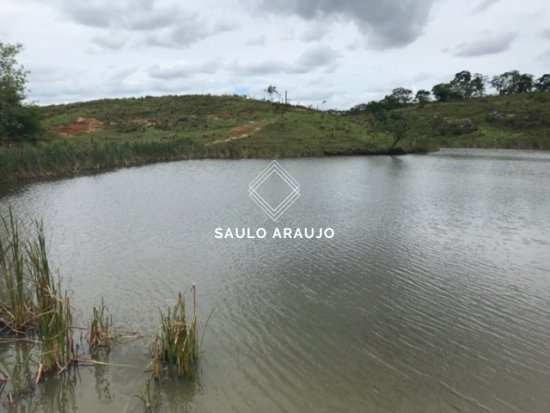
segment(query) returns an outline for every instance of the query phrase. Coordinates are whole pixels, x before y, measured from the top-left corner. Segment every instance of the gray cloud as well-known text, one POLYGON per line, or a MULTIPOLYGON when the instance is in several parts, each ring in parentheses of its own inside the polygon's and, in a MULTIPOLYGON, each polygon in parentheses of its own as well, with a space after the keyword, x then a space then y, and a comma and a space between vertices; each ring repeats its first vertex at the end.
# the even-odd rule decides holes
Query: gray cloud
POLYGON ((546 29, 541 32, 541 35, 545 38, 546 38, 550 39, 550 29, 546 29))
POLYGON ((135 73, 137 69, 134 67, 129 67, 131 68, 115 69, 111 68, 112 72, 110 72, 107 76, 108 80, 112 82, 117 82, 117 83, 125 81, 135 73))
POLYGON ((170 28, 159 33, 148 34, 143 40, 143 44, 147 46, 155 46, 171 48, 176 48, 188 46, 204 38, 208 37, 209 33, 205 27, 193 21, 188 21, 188 24, 183 24, 178 27, 170 28))
MULTIPOLYGON (((206 23, 198 14, 190 12, 172 4, 164 5, 158 1, 139 0, 135 1, 125 1, 93 0, 86 2, 70 0, 63 0, 62 11, 74 21, 80 24, 96 28, 108 29, 119 32, 121 31, 132 32, 131 36, 139 39, 136 44, 174 48, 184 47, 199 41, 214 34, 235 29, 235 25, 225 21, 218 21, 211 24, 206 23)), ((124 46, 123 40, 105 36, 96 36, 91 41, 98 46, 106 49, 117 50, 124 46)))
POLYGON ((232 72, 238 75, 245 76, 253 76, 279 73, 294 74, 300 74, 312 72, 317 69, 334 70, 339 64, 340 53, 329 48, 324 47, 315 47, 307 50, 299 56, 296 60, 287 62, 270 59, 245 63, 235 63, 226 67, 232 72))
POLYGON ((118 34, 113 33, 107 36, 94 36, 91 40, 91 42, 102 49, 114 50, 113 51, 122 49, 126 45, 127 39, 122 36, 118 34))
POLYGON ((111 1, 105 0, 93 0, 84 2, 69 0, 64 0, 62 6, 62 10, 76 22, 83 25, 101 28, 111 28, 141 31, 153 30, 176 24, 182 16, 183 12, 175 6, 170 6, 162 8, 155 6, 156 3, 142 0, 134 2, 111 1))
POLYGON ((317 23, 312 25, 301 35, 301 40, 305 42, 310 42, 319 41, 323 39, 327 33, 327 29, 326 24, 317 23))
POLYGON ((460 57, 474 57, 500 53, 509 49, 513 40, 517 37, 517 33, 508 33, 506 34, 491 36, 486 36, 472 42, 459 44, 454 50, 455 51, 454 55, 460 57))
POLYGON ((222 67, 222 63, 218 61, 213 60, 208 62, 200 64, 186 62, 182 62, 170 65, 161 66, 157 65, 150 67, 147 71, 150 77, 157 79, 165 80, 185 78, 189 78, 196 74, 211 74, 217 72, 222 67))
POLYGON ((266 41, 267 39, 265 35, 261 35, 257 37, 255 37, 250 39, 245 42, 245 45, 250 46, 262 46, 266 45, 266 41))
POLYGON ((261 8, 269 11, 296 14, 307 20, 317 19, 324 16, 337 16, 354 23, 360 31, 366 35, 371 46, 377 48, 403 47, 415 41, 421 33, 426 22, 432 5, 435 0, 397 0, 389 1, 367 0, 287 0, 275 2, 268 0, 259 0, 261 8))
POLYGON ((338 59, 340 57, 340 53, 331 49, 324 47, 317 47, 306 50, 297 60, 297 65, 307 69, 331 65, 335 63, 338 59))
POLYGON ((233 30, 235 26, 229 23, 219 22, 210 27, 203 23, 198 19, 193 17, 189 17, 179 21, 179 25, 174 27, 148 34, 144 39, 143 43, 148 46, 155 46, 171 48, 178 48, 185 47, 211 36, 226 31, 233 30))
POLYGON ((501 0, 482 0, 472 9, 472 13, 475 14, 483 12, 491 7, 495 4, 499 2, 501 0))

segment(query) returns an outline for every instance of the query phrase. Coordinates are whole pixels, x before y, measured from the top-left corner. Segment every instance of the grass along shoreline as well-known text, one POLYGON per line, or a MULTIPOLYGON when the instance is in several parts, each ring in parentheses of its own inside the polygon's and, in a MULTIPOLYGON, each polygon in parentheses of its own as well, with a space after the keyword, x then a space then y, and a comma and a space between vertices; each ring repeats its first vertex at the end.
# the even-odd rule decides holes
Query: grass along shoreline
MULTIPOLYGON (((25 179, 74 175, 97 172, 110 169, 166 161, 209 158, 216 159, 302 157, 337 155, 362 155, 386 153, 392 142, 391 136, 383 131, 372 132, 350 118, 306 108, 233 96, 171 96, 122 99, 110 99, 79 103, 41 107, 42 122, 47 133, 42 140, 33 145, 0 146, 0 181, 14 181, 25 179)), ((419 144, 414 147, 405 143, 400 150, 405 152, 426 150, 419 144)))
POLYGON ((10 182, 27 179, 60 177, 99 172, 119 168, 160 162, 193 159, 218 159, 308 157, 387 154, 395 138, 395 124, 404 136, 393 149, 396 154, 433 151, 441 147, 505 148, 522 149, 550 149, 550 96, 544 92, 504 96, 491 96, 464 101, 412 104, 386 112, 384 122, 374 113, 325 112, 303 107, 250 99, 237 96, 217 96, 195 95, 112 99, 39 107, 46 135, 36 144, 0 146, 0 182, 10 182))

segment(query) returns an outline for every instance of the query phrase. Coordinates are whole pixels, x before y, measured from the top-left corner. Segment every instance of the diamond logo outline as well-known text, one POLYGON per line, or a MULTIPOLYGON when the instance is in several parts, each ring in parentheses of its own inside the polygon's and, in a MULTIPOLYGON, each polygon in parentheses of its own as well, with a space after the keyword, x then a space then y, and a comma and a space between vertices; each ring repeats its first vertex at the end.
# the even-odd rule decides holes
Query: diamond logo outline
POLYGON ((300 185, 277 161, 273 160, 249 185, 249 196, 274 222, 300 197, 300 185), (291 191, 287 197, 280 202, 275 208, 260 195, 257 190, 261 187, 261 185, 269 179, 274 174, 278 175, 289 187, 291 191))

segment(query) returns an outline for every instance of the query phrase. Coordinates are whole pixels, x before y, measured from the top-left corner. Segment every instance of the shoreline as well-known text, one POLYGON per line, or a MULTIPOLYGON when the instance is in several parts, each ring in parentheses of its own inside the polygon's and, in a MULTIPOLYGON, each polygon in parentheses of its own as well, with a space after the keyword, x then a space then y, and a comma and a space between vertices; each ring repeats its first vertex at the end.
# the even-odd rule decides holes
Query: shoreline
POLYGON ((30 166, 30 168, 17 171, 13 173, 0 176, 0 184, 14 184, 28 181, 65 179, 74 177, 94 175, 129 168, 138 167, 160 163, 185 161, 188 160, 228 160, 251 159, 282 159, 305 158, 340 157, 355 156, 400 156, 412 154, 425 154, 438 151, 439 149, 432 150, 411 150, 407 151, 401 150, 393 154, 381 151, 371 151, 367 150, 361 151, 353 150, 319 154, 301 155, 269 156, 267 153, 266 156, 207 156, 170 155, 145 159, 139 157, 116 160, 112 164, 106 163, 80 167, 79 162, 64 167, 52 169, 36 170, 35 167, 40 168, 40 163, 30 166))

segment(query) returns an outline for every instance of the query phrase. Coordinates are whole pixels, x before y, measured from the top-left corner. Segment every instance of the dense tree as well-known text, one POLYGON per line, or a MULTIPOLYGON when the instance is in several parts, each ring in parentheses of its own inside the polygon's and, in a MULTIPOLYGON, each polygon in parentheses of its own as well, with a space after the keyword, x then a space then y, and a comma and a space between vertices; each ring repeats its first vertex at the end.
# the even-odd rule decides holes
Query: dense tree
POLYGON ((478 73, 472 75, 469 71, 463 70, 465 71, 458 72, 450 83, 452 95, 451 99, 469 99, 473 97, 480 97, 484 95, 485 89, 485 84, 486 80, 484 76, 478 73))
POLYGON ((407 104, 412 101, 412 90, 401 87, 393 89, 391 94, 385 97, 385 99, 390 105, 393 104, 396 106, 402 106, 407 104))
POLYGON ((440 83, 435 85, 434 85, 432 89, 432 93, 437 101, 444 102, 451 100, 453 96, 452 86, 448 83, 440 83))
POLYGON ((23 104, 26 88, 26 77, 27 73, 24 69, 17 61, 16 57, 23 47, 19 44, 10 44, 0 42, 0 142, 27 141, 36 140, 40 132, 40 125, 37 110, 33 107, 23 104))
POLYGON ((517 83, 515 93, 528 93, 532 92, 533 86, 533 75, 529 74, 521 74, 519 79, 517 83))
POLYGON ((513 70, 493 77, 490 84, 498 91, 500 95, 504 95, 518 93, 527 93, 532 91, 533 87, 533 75, 529 74, 521 74, 518 70, 513 70))
MULTIPOLYGON (((501 95, 532 92, 534 90, 545 92, 550 92, 550 74, 544 74, 535 81, 533 75, 513 70, 493 77, 490 82, 487 76, 479 73, 473 74, 465 69, 455 74, 454 78, 449 83, 440 83, 432 86, 431 93, 437 102, 445 102, 455 100, 464 100, 486 96, 486 88, 489 83, 501 95)), ((350 112, 370 112, 383 121, 387 120, 389 115, 384 112, 407 105, 413 101, 419 103, 421 108, 430 98, 430 92, 426 90, 418 90, 413 100, 412 90, 402 87, 391 90, 391 94, 385 96, 381 101, 372 101, 366 104, 356 105, 350 112)))
POLYGON ((485 85, 487 81, 487 79, 484 75, 477 73, 475 73, 470 83, 471 93, 473 97, 483 97, 485 94, 485 85))
POLYGON ((550 74, 543 74, 541 77, 536 80, 535 87, 537 91, 544 92, 550 92, 550 74))
POLYGON ((471 85, 472 77, 470 72, 466 70, 458 72, 450 83, 453 98, 458 99, 468 99, 471 97, 472 93, 471 85))
POLYGON ((430 97, 431 93, 427 90, 421 89, 422 90, 418 90, 415 96, 414 101, 420 104, 420 106, 424 106, 426 103, 430 101, 430 97))

